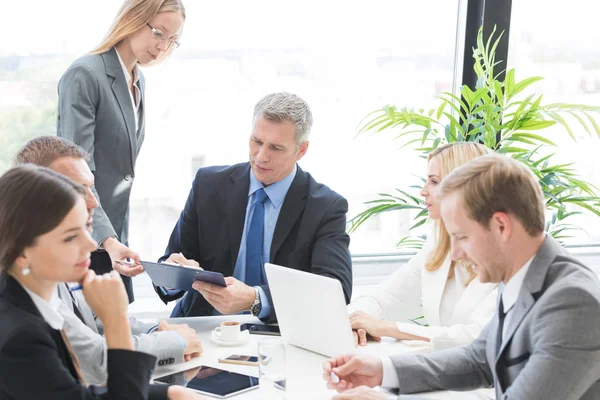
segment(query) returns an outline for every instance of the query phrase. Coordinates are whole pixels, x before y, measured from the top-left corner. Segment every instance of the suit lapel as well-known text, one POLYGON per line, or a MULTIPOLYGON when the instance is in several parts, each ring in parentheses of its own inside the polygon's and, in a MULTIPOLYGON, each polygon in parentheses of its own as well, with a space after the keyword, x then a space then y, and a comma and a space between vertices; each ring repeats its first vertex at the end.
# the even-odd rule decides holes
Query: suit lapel
POLYGON ((70 292, 68 286, 61 282, 58 286, 58 293, 64 305, 72 311, 82 322, 96 333, 98 333, 97 326, 92 311, 86 303, 81 291, 70 292), (74 300, 77 300, 78 305, 74 304, 74 300))
MULTIPOLYGON (((518 327, 535 303, 534 298, 531 293, 521 291, 516 302, 511 311, 510 324, 507 326, 505 335, 503 335, 501 347, 496 357, 496 363, 497 363, 502 353, 518 327)), ((498 326, 499 320, 496 312, 496 326, 498 326)), ((497 336, 495 338, 494 344, 497 340, 497 336)))
POLYGON ((427 321, 430 325, 439 326, 441 325, 440 316, 440 309, 441 299, 447 283, 447 278, 451 262, 450 256, 447 256, 442 265, 438 270, 432 272, 424 271, 423 276, 423 284, 424 292, 422 296, 423 311, 427 321))
POLYGON ((137 151, 137 142, 135 126, 135 118, 128 87, 125 75, 118 58, 116 50, 114 47, 112 49, 102 54, 106 68, 107 75, 113 78, 111 88, 115 96, 124 120, 125 120, 130 143, 131 165, 133 171, 135 155, 137 151))
POLYGON ((234 170, 231 174, 231 183, 225 189, 225 197, 227 221, 229 234, 230 250, 230 254, 231 262, 229 274, 233 272, 239 251, 242 237, 243 229, 245 223, 246 211, 248 201, 249 181, 250 165, 248 163, 234 170))
POLYGON ((71 373, 74 378, 78 380, 78 376, 73 363, 59 331, 54 329, 47 324, 31 298, 19 283, 12 276, 4 274, 0 274, 0 296, 4 297, 11 303, 29 313, 43 320, 51 337, 55 341, 59 355, 62 360, 71 373))
POLYGON ((292 228, 304 210, 306 205, 306 200, 308 193, 308 178, 305 172, 298 166, 296 175, 286 195, 274 230, 270 252, 270 261, 274 260, 275 256, 290 232, 292 228))
MULTIPOLYGON (((550 266, 556 257, 561 252, 562 246, 548 235, 533 260, 525 277, 516 302, 510 312, 510 320, 505 332, 500 349, 496 357, 496 363, 497 363, 508 342, 512 339, 518 327, 535 303, 538 293, 542 291, 544 281, 550 266)), ((497 313, 495 317, 497 327, 498 319, 497 313)), ((493 339, 497 340, 496 334, 493 339)))
POLYGON ((0 296, 4 297, 14 305, 38 317, 43 318, 36 306, 31 298, 18 282, 12 276, 5 274, 0 274, 0 296))
POLYGON ((137 159, 137 152, 141 147, 141 145, 144 139, 145 131, 145 80, 141 74, 138 67, 138 71, 140 75, 139 84, 140 91, 141 95, 140 106, 140 111, 139 130, 138 128, 139 136, 137 137, 136 154, 137 159))

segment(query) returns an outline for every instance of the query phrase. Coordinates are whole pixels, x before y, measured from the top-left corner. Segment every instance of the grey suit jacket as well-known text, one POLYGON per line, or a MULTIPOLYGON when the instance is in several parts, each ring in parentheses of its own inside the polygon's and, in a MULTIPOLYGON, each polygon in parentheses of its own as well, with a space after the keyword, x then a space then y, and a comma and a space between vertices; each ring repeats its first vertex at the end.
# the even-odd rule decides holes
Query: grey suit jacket
POLYGON ((592 271, 570 256, 566 250, 551 237, 547 237, 531 264, 514 307, 500 349, 499 356, 496 356, 496 333, 499 321, 497 313, 477 339, 471 345, 427 355, 406 355, 391 357, 397 370, 401 393, 411 393, 434 390, 469 390, 481 387, 495 386, 497 399, 526 399, 530 400, 561 399, 600 399, 600 285, 597 278, 592 271))
MULTIPOLYGON (((102 327, 95 324, 92 311, 82 297, 77 298, 79 308, 86 322, 85 324, 74 314, 71 298, 64 285, 58 284, 59 297, 63 300, 59 310, 65 321, 64 330, 78 359, 83 376, 87 384, 104 384, 107 379, 107 344, 105 339, 98 331, 102 332, 102 327), (91 323, 87 320, 92 316, 91 323)), ((130 317, 135 350, 157 356, 156 366, 164 366, 184 362, 184 355, 185 341, 180 335, 173 331, 146 333, 154 324, 143 323, 130 317)))
POLYGON ((145 82, 140 72, 141 109, 138 132, 135 128, 135 118, 124 72, 121 66, 115 48, 104 53, 84 56, 76 60, 62 76, 58 85, 58 102, 57 135, 70 140, 82 147, 90 154, 89 166, 95 176, 95 185, 93 189, 101 204, 95 211, 93 226, 93 237, 99 244, 108 237, 115 236, 123 243, 128 242, 129 199, 134 177, 135 163, 144 138, 145 126, 144 120, 145 82))
MULTIPOLYGON (((72 293, 78 303, 78 307, 83 317, 85 324, 96 333, 104 335, 104 328, 100 319, 96 317, 87 303, 81 291, 76 291, 72 293)), ((130 326, 133 335, 144 334, 157 325, 159 321, 144 322, 140 321, 133 317, 129 317, 130 326)), ((75 313, 69 293, 64 285, 59 285, 59 297, 65 302, 65 306, 72 312, 75 313)))

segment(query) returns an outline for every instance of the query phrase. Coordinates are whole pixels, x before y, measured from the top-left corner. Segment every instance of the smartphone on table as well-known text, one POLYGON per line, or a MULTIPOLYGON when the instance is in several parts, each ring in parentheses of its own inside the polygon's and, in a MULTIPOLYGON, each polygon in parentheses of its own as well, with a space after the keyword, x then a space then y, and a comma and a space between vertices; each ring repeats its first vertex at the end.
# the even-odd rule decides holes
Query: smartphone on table
POLYGON ((248 330, 250 334, 265 335, 277 336, 281 336, 280 330, 277 325, 267 325, 259 324, 247 323, 241 325, 241 330, 248 330))
POLYGON ((224 363, 241 365, 254 366, 258 366, 258 356, 253 356, 233 354, 225 358, 219 358, 217 362, 224 363))

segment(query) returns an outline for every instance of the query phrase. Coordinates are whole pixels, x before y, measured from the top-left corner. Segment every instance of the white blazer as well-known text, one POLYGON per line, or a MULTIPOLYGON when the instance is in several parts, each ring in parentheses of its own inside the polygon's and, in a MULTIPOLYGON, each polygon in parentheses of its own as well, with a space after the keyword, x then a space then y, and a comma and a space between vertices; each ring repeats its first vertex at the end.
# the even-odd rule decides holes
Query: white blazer
POLYGON ((368 295, 359 297, 350 303, 348 307, 349 313, 359 310, 380 319, 396 321, 400 331, 430 339, 434 350, 468 344, 478 337, 482 329, 490 320, 496 310, 497 284, 483 284, 476 278, 471 281, 458 300, 451 315, 440 315, 451 259, 449 254, 441 267, 432 272, 425 270, 425 263, 428 256, 437 244, 435 239, 435 235, 432 231, 420 252, 407 263, 374 288, 368 295), (421 326, 409 320, 423 315, 428 326, 421 326), (451 322, 442 327, 441 320, 451 322))

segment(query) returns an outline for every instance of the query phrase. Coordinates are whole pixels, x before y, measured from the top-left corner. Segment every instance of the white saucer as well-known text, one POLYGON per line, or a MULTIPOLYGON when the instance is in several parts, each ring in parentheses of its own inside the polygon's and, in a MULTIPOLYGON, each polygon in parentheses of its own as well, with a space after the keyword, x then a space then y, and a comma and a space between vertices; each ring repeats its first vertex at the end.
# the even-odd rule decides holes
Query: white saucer
POLYGON ((220 338, 216 335, 214 329, 211 333, 211 341, 216 344, 220 346, 228 346, 226 347, 240 346, 248 342, 249 338, 250 338, 249 331, 247 330, 241 331, 241 332, 239 340, 235 341, 225 341, 220 338))

